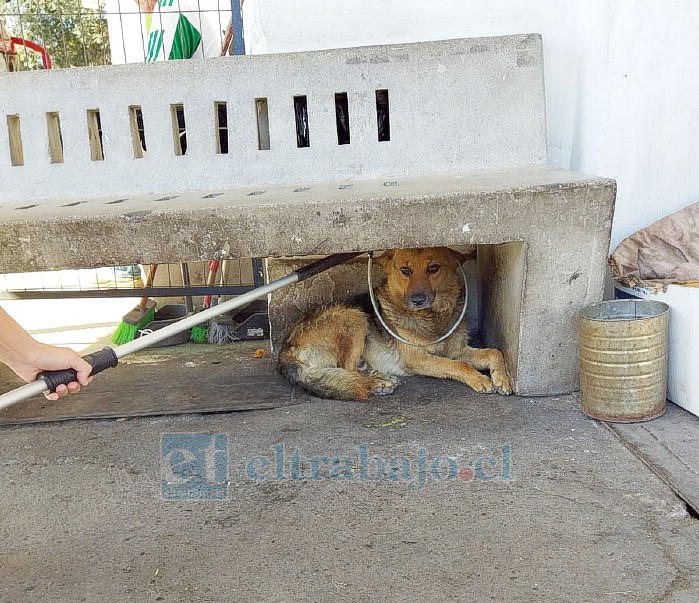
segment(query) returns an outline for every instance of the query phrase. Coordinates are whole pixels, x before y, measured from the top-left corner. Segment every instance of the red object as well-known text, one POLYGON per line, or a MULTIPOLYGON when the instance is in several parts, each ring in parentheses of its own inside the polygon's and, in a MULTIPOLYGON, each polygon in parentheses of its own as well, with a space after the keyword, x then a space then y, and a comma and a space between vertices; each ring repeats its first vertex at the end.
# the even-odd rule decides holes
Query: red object
POLYGON ((16 37, 12 37, 10 40, 10 52, 16 52, 15 46, 23 46, 32 51, 41 55, 45 70, 46 69, 52 69, 52 62, 50 56, 46 50, 46 49, 32 41, 16 37))
MULTIPOLYGON (((207 286, 213 286, 215 283, 220 264, 220 260, 210 260, 208 264, 209 270, 209 275, 207 281, 207 286)), ((203 309, 207 309, 211 307, 212 299, 212 295, 204 295, 203 304, 203 309)))

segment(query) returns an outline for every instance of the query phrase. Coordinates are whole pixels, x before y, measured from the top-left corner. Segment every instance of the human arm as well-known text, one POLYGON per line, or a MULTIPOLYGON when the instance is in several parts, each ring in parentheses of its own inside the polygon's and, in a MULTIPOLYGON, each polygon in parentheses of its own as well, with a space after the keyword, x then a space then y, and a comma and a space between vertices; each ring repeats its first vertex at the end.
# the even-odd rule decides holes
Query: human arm
POLYGON ((47 395, 48 400, 55 400, 69 393, 76 393, 80 391, 80 387, 88 385, 91 381, 90 374, 92 367, 75 352, 67 348, 57 347, 41 343, 35 340, 0 307, 0 362, 5 364, 26 382, 33 382, 40 371, 49 370, 76 369, 77 373, 77 381, 64 385, 59 385, 54 393, 47 395))

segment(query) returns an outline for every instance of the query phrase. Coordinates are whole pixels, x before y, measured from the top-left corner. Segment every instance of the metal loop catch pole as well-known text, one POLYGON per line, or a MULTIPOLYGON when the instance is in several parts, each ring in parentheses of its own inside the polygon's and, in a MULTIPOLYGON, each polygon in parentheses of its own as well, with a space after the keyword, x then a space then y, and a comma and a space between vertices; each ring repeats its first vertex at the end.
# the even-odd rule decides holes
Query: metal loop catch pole
POLYGON ((372 268, 373 252, 369 252, 367 279, 369 290, 369 296, 376 317, 382 326, 391 336, 399 341, 408 345, 415 346, 433 345, 441 342, 450 337, 462 322, 465 316, 468 302, 468 289, 466 276, 460 263, 458 269, 462 279, 464 290, 464 300, 461 312, 457 320, 449 330, 437 339, 428 344, 423 344, 411 342, 396 334, 386 323, 377 304, 374 293, 372 279, 372 268))

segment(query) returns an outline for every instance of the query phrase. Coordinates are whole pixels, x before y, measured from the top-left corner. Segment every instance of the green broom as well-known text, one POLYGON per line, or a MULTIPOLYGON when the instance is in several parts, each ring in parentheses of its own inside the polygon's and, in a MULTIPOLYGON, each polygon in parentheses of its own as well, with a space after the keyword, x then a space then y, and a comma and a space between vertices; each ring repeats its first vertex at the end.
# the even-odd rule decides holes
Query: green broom
MULTIPOLYGON (((122 345, 135 339, 140 329, 143 329, 146 325, 154 320, 156 308, 156 301, 144 296, 138 305, 123 317, 122 321, 115 332, 112 337, 112 342, 118 345, 122 345)), ((157 270, 157 264, 151 264, 149 270, 146 281, 145 286, 147 288, 151 287, 157 270)))

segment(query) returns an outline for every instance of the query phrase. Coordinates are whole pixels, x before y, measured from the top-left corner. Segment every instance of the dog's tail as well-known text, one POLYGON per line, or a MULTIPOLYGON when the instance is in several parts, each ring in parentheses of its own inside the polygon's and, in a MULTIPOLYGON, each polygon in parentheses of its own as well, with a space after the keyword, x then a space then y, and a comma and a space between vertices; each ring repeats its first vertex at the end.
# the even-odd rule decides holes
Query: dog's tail
POLYGON ((298 385, 311 394, 318 397, 339 400, 368 400, 372 394, 372 381, 369 375, 352 371, 337 367, 309 366, 296 358, 281 354, 279 362, 279 369, 282 375, 293 385, 298 385))

